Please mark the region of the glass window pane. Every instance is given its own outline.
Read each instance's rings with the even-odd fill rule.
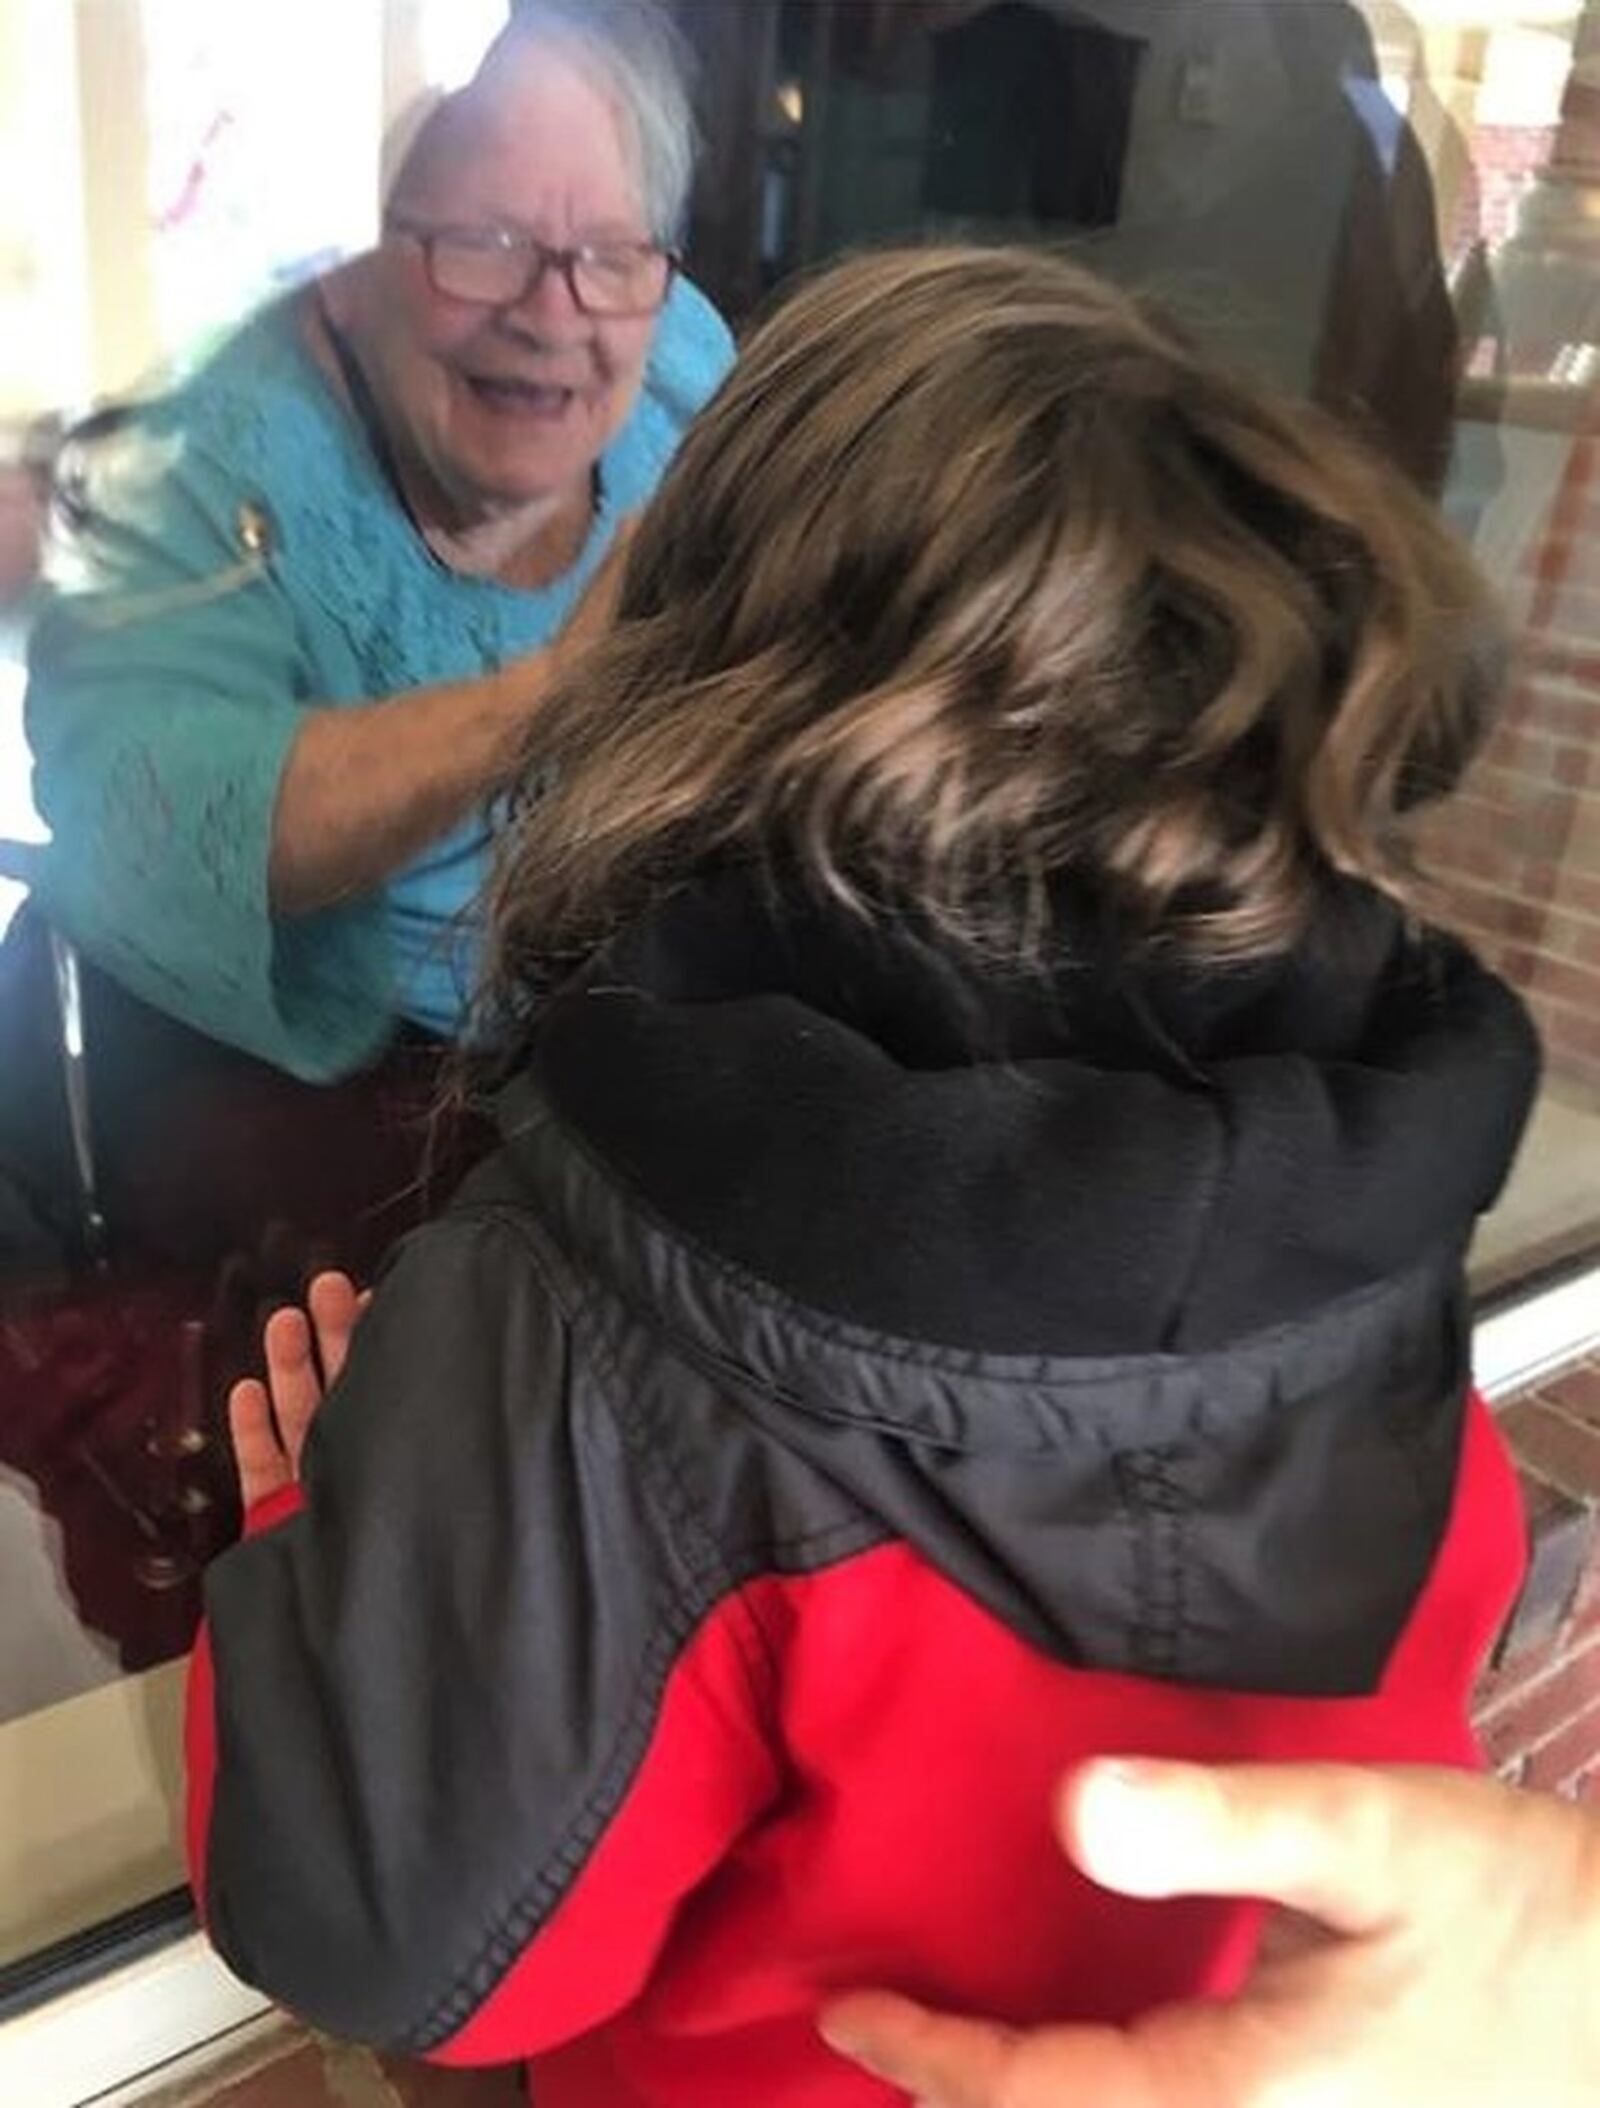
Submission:
[[[865,243],[947,236],[1066,243],[1093,266],[1179,306],[1199,334],[1240,363],[1352,416],[1435,495],[1506,599],[1518,631],[1520,659],[1500,724],[1470,779],[1424,831],[1437,909],[1526,995],[1546,1043],[1546,1083],[1517,1172],[1474,1252],[1479,1285],[1499,1286],[1600,1238],[1600,183],[1600,7],[1577,0],[1197,0],[1180,8],[1153,1],[790,0],[764,40],[708,0],[680,0],[680,11],[728,105],[761,114],[712,149],[722,163],[705,185],[690,265],[739,312],[818,258]]]
[[[200,0],[0,0],[0,665],[0,1807],[0,1969],[183,1882],[176,1828],[182,1667],[198,1615],[200,1562],[237,1527],[218,1415],[230,1365],[216,1352],[235,1279],[219,1239],[176,1257],[133,1232],[113,1197],[104,1251],[84,1233],[91,1201],[74,1148],[67,1087],[75,1031],[47,933],[27,912],[30,853],[48,834],[33,805],[23,712],[28,636],[45,600],[50,480],[63,427],[93,408],[162,386],[264,300],[370,243],[376,231],[384,129],[438,81],[467,73],[506,9],[447,0],[291,0],[272,8],[217,6]],[[129,1042],[101,1003],[105,984],[81,961],[92,1172],[112,1183],[133,1111],[118,1084]],[[155,1122],[176,1116],[183,1086],[159,1066],[145,1070]],[[153,1155],[131,1177],[145,1190],[161,1173]]]
[[[818,261],[868,243],[939,238],[1062,243],[1120,281],[1160,293],[1224,354],[1359,422],[1443,508],[1507,600],[1520,645],[1504,711],[1469,779],[1423,830],[1439,911],[1526,995],[1545,1040],[1547,1077],[1520,1165],[1474,1252],[1477,1285],[1496,1288],[1600,1243],[1600,0],[806,0],[672,0],[702,63],[705,150],[687,267],[737,324]],[[372,1261],[399,1219],[372,1202],[413,1187],[424,1072],[322,1089],[243,1069],[84,963],[79,1015],[66,961],[25,903],[35,815],[22,725],[23,653],[38,607],[44,486],[61,423],[195,362],[246,311],[372,239],[382,158],[428,91],[460,82],[507,11],[504,0],[73,0],[0,0],[0,250],[0,1605],[0,1806],[24,1810],[0,1835],[0,1965],[176,1882],[174,1713],[205,1560],[236,1527],[220,1413],[229,1377],[249,1363],[262,1312],[325,1254]],[[362,1155],[349,1139],[383,1128],[393,1152]]]

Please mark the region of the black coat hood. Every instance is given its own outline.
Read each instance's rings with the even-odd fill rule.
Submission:
[[[1204,977],[1173,967],[1114,974],[1070,909],[1054,970],[997,986],[932,944],[819,907],[778,907],[732,872],[685,892],[614,942],[551,1002],[501,1110],[512,1181],[577,1263],[724,1396],[745,1427],[827,1475],[882,1529],[907,1537],[1013,1624],[1055,1652],[1207,1682],[1361,1688],[1375,1675],[1431,1563],[1448,1511],[1467,1380],[1463,1251],[1508,1170],[1536,1081],[1536,1043],[1519,1001],[1452,939],[1410,932],[1387,903],[1351,888],[1289,960]]]
[[[608,949],[551,1007],[534,1049],[533,1076],[558,1116],[644,1207],[697,1246],[818,1311],[890,1334],[995,1354],[1200,1353],[1306,1315],[1437,1255],[1458,1252],[1504,1180],[1529,1104],[1537,1057],[1522,1005],[1462,947],[1438,935],[1412,940],[1387,904],[1352,890],[1292,958],[1265,968],[1112,975],[1089,939],[1065,940],[1054,972],[995,987],[936,948],[820,910],[776,909],[733,874],[680,897]]]

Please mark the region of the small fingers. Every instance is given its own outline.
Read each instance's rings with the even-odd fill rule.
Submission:
[[[239,1381],[230,1390],[228,1405],[230,1432],[243,1505],[247,1509],[293,1481],[288,1461],[276,1432],[267,1388],[260,1380],[252,1378]]]
[[[1058,1824],[1069,1853],[1093,1880],[1129,1896],[1200,1895],[1254,1897],[1281,1904],[1348,1936],[1374,1932],[1414,1910],[1419,1889],[1412,1850],[1437,1852],[1456,1820],[1465,1782],[1446,1774],[1400,1773],[1328,1764],[1206,1766],[1165,1761],[1116,1759],[1092,1761],[1067,1779],[1058,1808]]]
[[[358,1295],[350,1276],[338,1270],[319,1273],[311,1283],[308,1296],[309,1311],[325,1385],[331,1387],[337,1380],[344,1366],[354,1329],[370,1298],[370,1290]]]
[[[313,1352],[311,1327],[305,1312],[292,1306],[275,1311],[265,1328],[264,1341],[269,1396],[291,1476],[298,1478],[301,1450],[322,1396],[322,1384]]]

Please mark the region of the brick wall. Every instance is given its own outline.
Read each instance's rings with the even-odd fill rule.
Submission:
[[[1556,136],[1555,126],[1542,127],[1476,124],[1471,134],[1471,157],[1475,181],[1466,185],[1454,212],[1448,254],[1458,255],[1480,238],[1493,250],[1515,233],[1520,203],[1540,171],[1548,164]]]
[[[1595,1356],[1507,1406],[1500,1420],[1519,1463],[1529,1520],[1532,1560],[1527,1585],[1475,1703],[1476,1724],[1490,1763],[1508,1780],[1534,1789],[1600,1802],[1600,1487],[1600,1356]]]
[[[1441,888],[1441,917],[1459,927],[1488,961],[1524,993],[1542,1032],[1550,1075],[1600,1106],[1600,438],[1578,432],[1546,530],[1530,554],[1521,584],[1527,605],[1519,674],[1489,743],[1461,790],[1425,823],[1420,844],[1423,865]]]

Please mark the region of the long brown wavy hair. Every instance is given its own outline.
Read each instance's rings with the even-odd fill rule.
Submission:
[[[614,626],[565,675],[532,725],[525,765],[549,792],[526,801],[505,839],[489,902],[488,997],[507,1003],[716,856],[781,862],[861,914],[912,911],[955,941],[1018,960],[1046,940],[1053,881],[1075,873],[1144,937],[1222,960],[1291,946],[1334,873],[1405,889],[1404,810],[1453,785],[1480,735],[1503,669],[1498,626],[1476,571],[1404,478],[1326,417],[1222,369],[1159,312],[1056,256],[1035,250],[936,248],[862,256],[811,281],[750,339],[731,378],[693,429],[630,546]]]

